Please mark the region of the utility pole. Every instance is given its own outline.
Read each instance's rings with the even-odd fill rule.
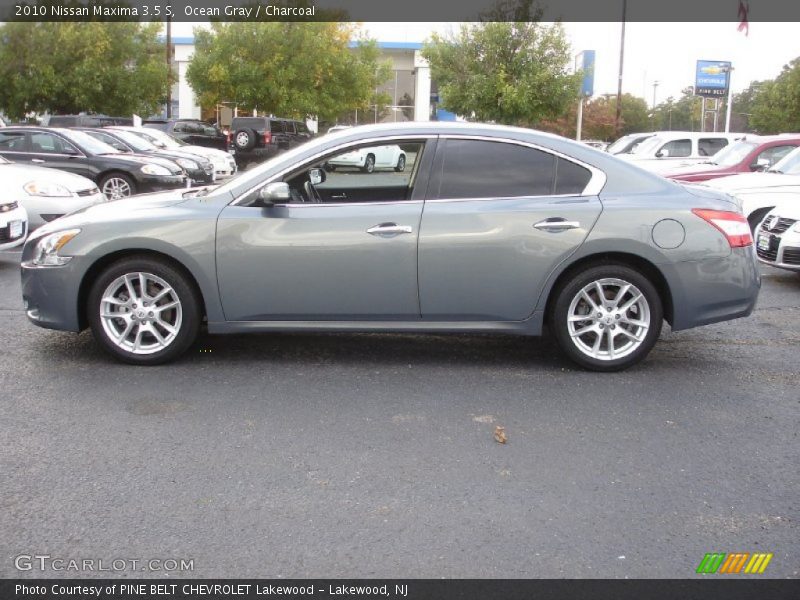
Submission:
[[[653,131],[655,131],[656,106],[656,91],[658,86],[660,82],[656,80],[653,83],[653,102],[652,106],[653,122]]]
[[[622,93],[624,59],[625,32],[626,18],[627,0],[623,0],[620,46],[620,55],[618,77],[618,85],[616,109],[615,122],[615,132],[618,137],[620,133],[620,129]]]
[[[731,80],[732,76],[733,66],[731,65],[728,70],[728,91],[726,103],[725,133],[729,133],[730,131],[731,114],[732,102],[732,93]]]
[[[172,84],[171,80],[172,74],[172,55],[171,32],[171,16],[166,16],[166,52],[167,74],[166,114],[166,118],[171,118],[172,114]]]

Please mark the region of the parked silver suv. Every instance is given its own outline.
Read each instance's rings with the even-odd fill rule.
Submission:
[[[22,289],[28,318],[39,326],[74,331],[90,326],[100,344],[117,358],[135,364],[157,364],[176,358],[192,344],[204,322],[210,333],[286,331],[495,332],[536,336],[548,325],[564,352],[582,367],[604,371],[623,369],[643,359],[657,341],[664,318],[677,330],[749,315],[755,306],[760,282],[750,229],[731,197],[716,191],[689,188],[653,175],[627,162],[563,138],[530,130],[473,124],[411,123],[359,127],[320,137],[214,188],[158,194],[94,207],[40,228],[26,244],[22,259]],[[401,146],[407,160],[404,171],[326,173],[322,167],[342,154],[387,145]]]

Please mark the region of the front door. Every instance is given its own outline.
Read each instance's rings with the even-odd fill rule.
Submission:
[[[241,204],[226,207],[220,215],[217,228],[217,263],[219,290],[227,321],[326,320],[419,320],[419,305],[417,289],[417,242],[423,205],[424,186],[420,182],[428,173],[411,163],[403,173],[391,171],[368,174],[356,169],[335,171],[320,183],[321,167],[331,155],[301,166],[282,177],[291,188],[291,201],[268,207],[258,206],[258,189]],[[422,156],[425,142],[412,143],[415,156]]]

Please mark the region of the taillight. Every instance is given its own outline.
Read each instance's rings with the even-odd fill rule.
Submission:
[[[750,228],[747,219],[742,215],[736,212],[707,209],[692,209],[693,213],[707,222],[719,230],[726,238],[731,248],[744,247],[752,245],[753,241]]]
[[[232,135],[230,131],[226,133],[226,142],[228,147],[230,147],[232,143]]]
[[[264,133],[264,144],[267,145],[271,143],[271,141],[272,137],[271,132],[268,131]]]

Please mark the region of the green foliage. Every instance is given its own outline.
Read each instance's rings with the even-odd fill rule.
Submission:
[[[171,72],[167,69],[164,43],[158,39],[160,24],[81,22],[44,22],[40,23],[6,23],[0,27],[0,107],[11,117],[20,118],[29,112],[74,113],[85,111],[116,115],[151,114],[165,101],[168,81],[172,82]]]
[[[701,120],[701,112],[702,98],[693,95],[693,87],[683,88],[681,97],[676,101],[672,96],[657,105],[653,113],[651,130],[699,131]]]
[[[421,51],[430,64],[432,77],[438,84],[442,107],[455,113],[481,121],[493,121],[506,124],[533,125],[542,120],[556,118],[565,112],[578,95],[581,73],[570,73],[571,51],[562,27],[559,23],[544,25],[538,22],[542,12],[537,10],[531,11],[531,0],[503,3],[485,17],[498,20],[504,15],[523,20],[503,22],[496,21],[462,25],[458,33],[451,36],[432,35]]]
[[[731,131],[740,132],[751,133],[755,131],[752,125],[751,120],[757,94],[764,82],[754,81],[743,91],[733,96],[731,120]]]
[[[214,22],[211,30],[195,29],[195,53],[187,71],[187,78],[205,108],[229,101],[243,109],[296,117],[314,115],[323,120],[331,120],[344,112],[357,109],[364,110],[377,102],[380,111],[389,100],[383,95],[376,96],[376,88],[388,79],[391,67],[379,61],[379,53],[375,41],[361,39],[357,49],[350,49],[349,44],[355,30],[351,24],[330,22],[297,23],[285,22],[254,22],[226,23]]]
[[[775,80],[762,83],[755,94],[752,105],[752,115],[750,121],[755,130],[763,134],[768,134],[793,131],[800,131],[800,58],[796,58],[784,67],[782,71]]]
[[[609,141],[616,139],[616,95],[606,95],[584,101],[582,131],[582,139],[587,140],[591,139]],[[647,106],[644,100],[630,94],[622,94],[621,127],[622,135],[635,132],[646,131],[650,128],[650,124]],[[577,118],[577,100],[565,114],[556,120],[548,121],[538,124],[539,128],[567,137],[574,138],[576,134]]]

